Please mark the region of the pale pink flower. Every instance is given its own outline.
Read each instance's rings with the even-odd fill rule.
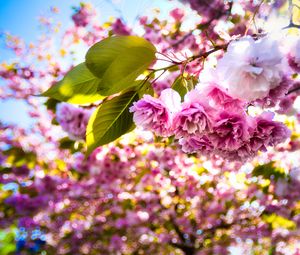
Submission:
[[[155,98],[149,95],[145,95],[142,99],[134,103],[132,107],[130,108],[130,112],[133,112],[133,119],[137,126],[140,126],[147,130],[153,131],[156,134],[160,136],[168,136],[171,134],[171,130],[173,118],[173,113],[179,110],[180,106],[180,95],[172,89],[167,89],[162,92],[160,98]]]
[[[253,143],[255,143],[259,150],[266,150],[267,145],[268,146],[274,146],[280,143],[285,141],[288,137],[290,137],[291,132],[290,131],[283,123],[277,122],[272,120],[274,115],[274,114],[270,112],[266,112],[255,118],[256,122],[256,127],[252,138],[251,139]]]
[[[290,170],[290,174],[291,180],[295,181],[296,182],[300,183],[300,169],[299,167],[295,167]]]
[[[182,150],[186,153],[195,153],[199,152],[201,154],[207,155],[212,152],[214,148],[211,142],[207,136],[192,136],[190,137],[182,138],[179,140],[179,144],[181,145]]]
[[[200,103],[194,102],[195,103],[190,103],[184,104],[181,111],[177,113],[175,117],[174,118],[174,132],[176,137],[184,137],[190,135],[201,135],[210,131],[212,126],[211,119],[204,106]]]
[[[231,42],[228,47],[227,51],[222,59],[218,62],[217,69],[218,73],[224,81],[222,85],[228,89],[228,93],[232,96],[243,100],[250,101],[268,96],[269,91],[279,85],[282,77],[281,69],[281,65],[283,57],[281,52],[279,50],[278,43],[267,36],[256,41],[252,37],[248,36],[240,39],[240,40]]]
[[[181,107],[181,98],[179,94],[174,90],[170,88],[167,88],[162,91],[159,98],[162,100],[169,110],[172,115],[180,111]]]
[[[286,98],[286,95],[291,87],[293,83],[293,81],[289,78],[285,76],[284,76],[278,86],[270,90],[267,96],[261,99],[258,99],[254,101],[255,104],[266,108],[271,107],[275,107],[278,102],[280,102]]]
[[[61,125],[62,129],[68,133],[70,138],[74,140],[80,139],[84,139],[85,138],[86,128],[91,114],[91,110],[87,109],[80,108],[70,104],[65,103],[61,103],[57,105],[56,112],[56,118],[59,124]]]
[[[243,112],[245,108],[246,103],[244,101],[234,98],[228,94],[228,92],[222,87],[216,84],[211,83],[209,84],[204,86],[203,88],[199,87],[200,90],[202,90],[201,94],[202,94],[201,98],[205,98],[209,103],[211,107],[223,110],[238,112]]]

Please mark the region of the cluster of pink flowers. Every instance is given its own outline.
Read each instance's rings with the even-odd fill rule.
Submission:
[[[275,194],[279,197],[283,199],[287,199],[292,203],[297,203],[300,195],[300,169],[299,167],[295,167],[291,169],[287,178],[281,178],[276,182],[275,187]],[[300,223],[300,216],[298,216],[299,220]]]
[[[226,1],[218,0],[212,0],[214,1],[208,0],[184,0],[184,2],[188,2],[190,5],[190,7],[199,13],[205,21],[211,21],[215,19],[219,19],[220,18],[227,13],[229,5],[225,3],[227,2]]]
[[[248,105],[254,103],[266,107],[273,106],[284,98],[292,83],[282,72],[282,62],[283,56],[279,50],[277,42],[267,37],[257,40],[257,41],[248,36],[237,41],[230,43],[227,52],[219,62],[214,73],[217,78],[204,84],[198,84],[196,88],[187,93],[182,104],[179,94],[171,89],[165,89],[157,99],[147,94],[130,108],[134,114],[134,120],[137,125],[154,132],[156,135],[166,137],[174,135],[185,153],[199,153],[206,156],[219,155],[227,159],[243,161],[253,157],[260,151],[266,151],[267,146],[274,146],[284,141],[290,136],[290,132],[284,124],[273,120],[274,114],[268,111],[254,117],[247,114]]]
[[[84,139],[85,137],[86,128],[88,123],[89,118],[91,114],[91,110],[90,109],[86,109],[80,108],[66,103],[62,103],[57,105],[56,115],[56,119],[61,126],[63,130],[67,132],[68,133],[70,138],[75,140],[80,139]]]
[[[170,248],[164,250],[168,245],[177,249],[181,246],[194,247],[195,252],[185,254],[227,254],[230,246],[235,245],[238,237],[239,242],[249,240],[257,241],[263,238],[270,238],[276,235],[278,241],[293,240],[294,232],[283,229],[272,229],[259,217],[263,213],[275,213],[290,220],[296,224],[299,220],[299,215],[291,216],[299,197],[299,170],[295,169],[290,172],[291,180],[287,179],[288,191],[283,194],[278,193],[278,187],[274,198],[274,190],[270,186],[270,194],[263,194],[258,182],[249,184],[249,179],[243,180],[249,185],[242,188],[235,186],[232,177],[239,173],[234,171],[230,177],[217,167],[209,168],[198,174],[195,170],[203,167],[200,160],[194,157],[189,157],[175,148],[170,147],[164,148],[157,144],[149,147],[142,138],[136,137],[132,144],[127,144],[125,139],[119,143],[97,148],[86,160],[83,154],[79,157],[62,154],[57,157],[73,163],[66,169],[77,174],[72,179],[64,174],[39,176],[39,165],[32,169],[30,175],[16,178],[15,172],[8,173],[9,178],[20,186],[20,191],[9,195],[2,203],[6,211],[15,211],[10,218],[4,214],[0,218],[0,226],[10,226],[13,221],[30,233],[40,226],[47,233],[46,244],[56,250],[58,254],[79,254],[84,248],[88,255],[100,248],[105,254],[116,254],[120,251],[125,251],[131,254],[142,244],[142,251],[148,252],[151,248],[151,254],[170,254]],[[209,238],[215,237],[211,245],[207,247],[197,246]],[[251,205],[250,201],[261,209],[257,215],[253,206],[248,209],[245,205]],[[220,230],[227,241],[225,245],[219,237]],[[274,186],[282,185],[275,181]],[[30,234],[26,241],[30,243]],[[284,206],[281,201],[289,204]],[[178,203],[178,195],[181,199]],[[99,232],[105,234],[99,236]],[[180,238],[184,235],[185,239]]]
[[[90,5],[86,4],[81,4],[79,9],[76,8],[76,13],[72,15],[72,19],[74,23],[77,27],[85,27],[90,23],[91,19],[94,15],[94,13]]]
[[[198,153],[208,156],[212,154],[216,154],[230,160],[245,160],[255,156],[258,151],[265,151],[267,146],[274,146],[282,142],[288,138],[290,133],[286,126],[279,122],[273,121],[273,114],[269,111],[255,117],[252,117],[246,114],[245,105],[242,101],[233,98],[216,85],[209,85],[203,90],[196,89],[189,92],[185,97],[184,101],[180,106],[179,96],[176,92],[169,89],[164,90],[161,95],[173,93],[173,98],[167,100],[173,100],[173,104],[167,104],[164,97],[156,98],[146,95],[131,107],[131,111],[134,112],[134,120],[137,125],[152,131],[157,135],[162,136],[174,136],[178,139],[183,151],[187,153]]]
[[[259,1],[253,0],[240,0],[238,1],[243,8],[244,10],[254,12],[258,7],[260,3]],[[274,8],[277,9],[281,8],[285,3],[286,5],[287,0],[275,0],[277,1],[273,1],[272,4],[263,6],[262,11],[263,12],[267,12],[268,10],[270,14],[270,9]]]
[[[162,91],[158,99],[153,97],[149,95],[144,95],[143,99],[139,100],[140,101],[134,103],[130,110],[130,111],[134,113],[133,119],[136,124],[148,130],[152,130],[155,134],[164,137],[172,135],[172,130],[174,115],[180,108],[180,95],[175,91],[169,88]]]
[[[131,33],[131,31],[129,27],[119,18],[118,19],[117,18],[113,24],[112,22],[112,30],[115,35],[130,35]]]

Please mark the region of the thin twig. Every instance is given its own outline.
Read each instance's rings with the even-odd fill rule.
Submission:
[[[184,42],[187,38],[191,36],[195,30],[194,28],[193,30],[192,30],[186,34],[179,40],[170,46],[170,48],[176,47],[180,44]]]
[[[156,78],[150,83],[153,84],[168,70],[163,70],[163,72]]]
[[[288,92],[286,95],[288,95],[292,93],[296,92],[300,90],[300,87],[299,87],[292,89],[289,91]]]
[[[252,24],[253,23],[255,27],[256,31],[258,31],[256,24],[255,19],[256,16],[259,11],[260,7],[261,7],[265,0],[261,0],[260,4],[258,5],[253,14],[252,18],[247,27],[244,35],[247,35],[248,31],[249,31],[250,27]]]
[[[193,32],[197,30],[201,30],[201,31],[206,29],[210,26],[213,21],[220,18],[224,13],[219,11],[215,17],[213,17],[209,20],[204,23],[201,24],[197,27],[191,30],[180,39],[176,42],[170,45],[167,49],[173,48],[177,46],[181,43],[182,43],[193,34]],[[229,4],[228,15],[227,14],[228,18],[231,14],[233,4],[231,1]]]
[[[289,24],[285,27],[282,29],[295,28],[300,29],[300,24],[295,24],[294,21],[293,12],[293,8],[295,7],[300,9],[300,7],[297,5],[293,4],[293,0],[289,0],[289,7],[290,19]]]
[[[287,26],[282,28],[282,29],[295,28],[300,29],[300,25],[292,23],[291,23]]]

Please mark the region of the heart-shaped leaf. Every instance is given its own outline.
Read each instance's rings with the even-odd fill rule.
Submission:
[[[129,108],[133,102],[138,100],[138,91],[128,91],[108,101],[103,102],[94,112],[91,117],[88,124],[86,134],[86,141],[88,149],[87,152],[89,154],[97,147],[111,142],[128,132],[132,130],[133,124],[133,118],[132,113],[129,112]]]
[[[135,36],[113,36],[105,39],[91,47],[87,53],[86,58],[86,63],[88,68],[94,75],[101,79],[101,81],[98,87],[100,94],[108,96],[119,92],[132,86],[137,77],[145,71],[155,59],[155,55],[156,49],[151,43],[143,38]]]

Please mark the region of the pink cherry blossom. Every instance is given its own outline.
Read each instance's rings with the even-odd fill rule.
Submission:
[[[223,87],[216,84],[208,84],[203,87],[203,88],[199,87],[199,90],[203,90],[202,94],[212,107],[215,108],[223,110],[238,112],[243,112],[246,104],[244,101],[234,98],[228,94],[228,92]]]
[[[183,18],[185,14],[184,15],[184,10],[183,10],[179,8],[177,8],[173,9],[170,13],[170,14],[174,19],[176,21],[180,22]]]
[[[269,146],[273,146],[277,145],[277,144],[285,141],[290,135],[290,131],[284,124],[272,120],[274,115],[275,114],[269,113],[271,112],[266,112],[256,117],[256,127],[252,137],[253,141],[257,140],[260,141],[261,145],[261,150],[266,148],[264,147]]]
[[[62,104],[57,105],[56,118],[58,122],[61,126],[63,130],[69,133],[70,138],[75,139],[84,139],[85,135],[86,129],[91,112],[90,110],[86,110],[69,104],[64,103],[60,103]]]
[[[200,103],[194,102],[188,103],[183,104],[181,111],[177,113],[174,119],[174,133],[177,138],[192,135],[202,135],[210,131],[212,126],[211,116],[207,112],[204,106]]]
[[[209,155],[214,149],[214,147],[212,143],[207,136],[203,135],[203,136],[198,135],[200,136],[191,136],[182,138],[179,140],[179,144],[181,145],[182,150],[186,153],[198,153],[204,155]]]
[[[132,107],[130,108],[130,112],[133,112],[133,119],[136,124],[142,127],[147,130],[151,130],[155,132],[158,136],[167,136],[171,134],[173,123],[174,114],[180,110],[181,100],[180,95],[172,89],[166,89],[161,92],[160,98],[155,98],[149,95],[145,95],[142,99],[134,103]]]
[[[239,99],[249,101],[261,98],[267,96],[270,90],[278,86],[282,78],[281,64],[283,56],[279,49],[277,42],[268,37],[264,37],[255,41],[252,37],[248,36],[240,39],[229,44],[227,51],[222,59],[219,60],[217,67],[217,71],[224,81],[225,82],[221,85],[227,88],[230,95]]]
[[[249,120],[248,120],[247,116],[240,115],[226,112],[221,112],[215,120],[213,127],[214,132],[210,136],[212,142],[216,147],[220,149],[229,151],[236,150],[241,146],[243,142],[249,139],[252,131],[252,127]]]

